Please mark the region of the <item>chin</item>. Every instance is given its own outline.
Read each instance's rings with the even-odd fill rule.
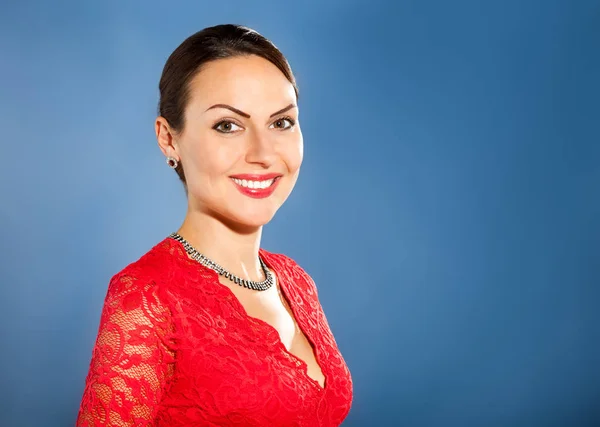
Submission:
[[[273,219],[275,212],[270,213],[258,213],[242,215],[238,216],[238,222],[242,225],[249,227],[260,227],[265,225]]]
[[[231,228],[243,233],[256,231],[256,229],[265,225],[271,221],[275,214],[276,210],[269,210],[253,211],[249,210],[243,211],[239,209],[234,212],[230,212],[226,215],[222,215],[220,219]]]

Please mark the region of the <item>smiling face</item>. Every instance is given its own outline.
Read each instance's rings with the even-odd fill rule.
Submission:
[[[180,133],[172,133],[174,152],[167,150],[166,155],[173,155],[181,162],[186,178],[190,206],[237,227],[252,228],[267,224],[288,197],[295,185],[303,158],[303,141],[298,118],[298,111],[294,87],[276,66],[267,60],[254,55],[215,60],[207,63],[191,81],[189,87],[189,101],[186,108],[184,127]],[[169,128],[165,120],[162,127]]]

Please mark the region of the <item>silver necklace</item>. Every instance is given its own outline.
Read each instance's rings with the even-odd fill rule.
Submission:
[[[261,266],[266,278],[264,281],[258,282],[245,279],[239,277],[226,270],[222,267],[199,252],[194,248],[182,237],[178,233],[174,232],[168,236],[182,243],[187,253],[195,260],[237,284],[246,288],[261,291],[269,289],[274,284],[274,278],[272,273],[268,270],[266,265],[259,255],[259,259]]]

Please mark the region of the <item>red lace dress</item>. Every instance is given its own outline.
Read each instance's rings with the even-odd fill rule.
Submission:
[[[353,394],[351,375],[337,346],[318,299],[316,287],[310,276],[290,258],[260,249],[260,256],[276,275],[282,292],[299,326],[315,351],[315,357],[325,377],[324,388],[308,375],[306,363],[289,352],[283,344],[276,329],[262,320],[249,316],[231,290],[219,282],[217,273],[189,258],[181,243],[168,236],[140,258],[115,275],[110,281],[76,426],[154,426],[158,427],[195,426],[291,426],[324,427],[340,425],[350,410]]]

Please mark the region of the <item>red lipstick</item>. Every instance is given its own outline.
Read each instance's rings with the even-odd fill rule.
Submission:
[[[269,173],[267,174],[243,174],[231,175],[231,178],[234,178],[244,180],[261,181],[279,177],[283,175],[279,173]]]
[[[267,174],[239,174],[230,176],[235,186],[242,194],[254,198],[265,198],[270,196],[278,185],[279,179],[282,175],[277,173],[271,173]],[[272,179],[273,181],[270,186],[263,188],[257,188],[245,187],[239,182],[243,180],[250,181],[257,181],[259,182],[271,180]]]

